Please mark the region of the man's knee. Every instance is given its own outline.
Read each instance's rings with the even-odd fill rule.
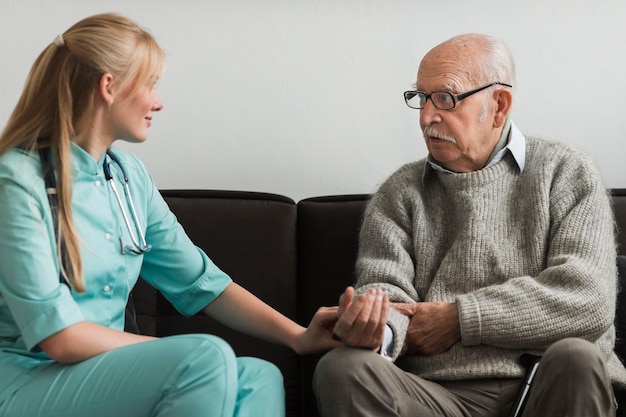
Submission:
[[[603,371],[605,366],[601,351],[595,344],[580,338],[566,338],[552,344],[546,351],[542,359],[542,367],[552,367],[562,373],[565,372],[573,377],[589,375],[591,373],[596,373],[599,371]]]
[[[598,415],[607,416],[614,415],[613,393],[607,367],[601,351],[595,344],[579,338],[567,338],[554,343],[545,352],[541,360],[534,387],[529,398],[528,408],[523,415],[542,416],[546,415],[553,416],[559,415],[594,416]]]
[[[558,341],[554,343],[546,350],[546,355],[553,351],[560,352],[577,352],[583,354],[594,354],[597,352],[599,352],[595,344],[584,339],[572,337],[573,338],[565,338]]]
[[[318,363],[313,378],[313,388],[321,415],[328,416],[333,415],[379,415],[376,410],[394,408],[393,401],[390,397],[388,388],[393,385],[383,382],[393,364],[371,350],[345,347],[341,347],[328,352]]]
[[[327,387],[348,386],[351,380],[365,381],[375,375],[375,372],[371,372],[373,364],[377,359],[381,359],[375,352],[365,349],[361,349],[346,347],[341,347],[330,351],[321,358],[316,367],[313,379],[314,383],[314,390],[317,387]]]

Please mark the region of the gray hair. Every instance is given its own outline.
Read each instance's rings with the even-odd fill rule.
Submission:
[[[474,75],[478,77],[482,83],[503,82],[515,86],[516,78],[515,62],[512,53],[506,44],[501,40],[495,37],[489,35],[474,33],[469,33],[456,36],[444,42],[440,45],[462,45],[469,42],[479,45],[483,53],[473,57],[476,71]]]
[[[515,86],[516,84],[516,71],[514,59],[512,53],[506,44],[502,41],[496,38],[486,35],[485,40],[486,54],[481,58],[484,59],[483,64],[484,72],[487,78],[486,82],[503,82]]]
[[[483,53],[476,56],[475,75],[479,78],[481,83],[487,84],[496,82],[510,84],[515,88],[516,84],[516,71],[515,64],[512,52],[503,41],[495,37],[487,35],[474,33],[469,33],[456,36],[445,42],[452,44],[471,42],[475,42],[480,45]],[[480,119],[481,123],[486,116],[487,110],[487,97],[483,104],[483,109]]]

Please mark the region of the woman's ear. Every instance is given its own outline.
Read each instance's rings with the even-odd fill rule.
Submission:
[[[112,74],[106,73],[101,76],[98,86],[97,90],[98,94],[107,105],[109,106],[113,105],[115,93],[114,88],[114,80]]]
[[[507,88],[503,88],[494,92],[496,103],[496,111],[494,117],[494,127],[498,128],[504,125],[512,106],[513,98],[512,92]]]

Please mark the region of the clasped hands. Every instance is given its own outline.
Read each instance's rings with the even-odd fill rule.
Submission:
[[[436,302],[402,303],[391,303],[381,289],[372,289],[355,297],[353,288],[349,286],[339,298],[338,319],[334,327],[334,333],[346,346],[378,350],[382,344],[390,308],[394,308],[404,315],[411,317],[401,354],[411,354],[434,355],[447,351],[460,340],[460,329],[457,305],[454,303]]]

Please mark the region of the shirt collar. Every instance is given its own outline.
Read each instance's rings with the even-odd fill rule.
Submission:
[[[525,143],[525,137],[513,122],[508,120],[507,124],[510,123],[510,128],[508,132],[508,139],[506,145],[498,152],[494,155],[485,168],[495,165],[503,159],[506,153],[510,152],[514,159],[520,171],[523,172],[525,165],[526,150]],[[427,162],[424,167],[423,176],[422,180],[424,184],[428,176],[435,171],[451,174],[454,174],[458,172],[449,170],[438,164],[429,153],[427,158]],[[506,134],[506,124],[503,130],[503,134]]]
[[[99,161],[95,161],[91,155],[81,147],[73,141],[71,141],[71,152],[73,168],[75,172],[82,172],[95,175],[102,170],[102,166],[105,158],[103,156]]]

